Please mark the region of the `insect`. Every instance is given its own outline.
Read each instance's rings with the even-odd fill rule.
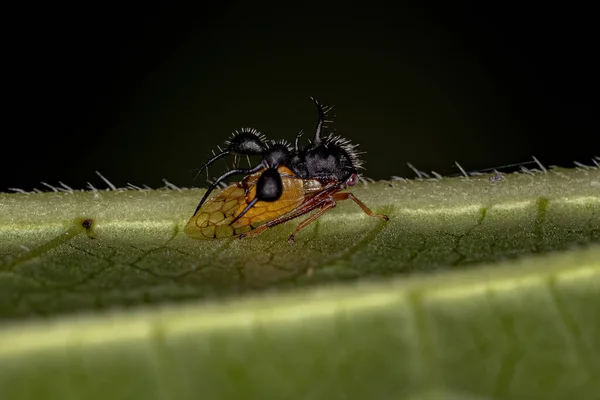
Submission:
[[[235,168],[223,174],[210,185],[184,229],[185,233],[192,238],[206,240],[237,236],[241,238],[254,236],[268,229],[314,211],[310,216],[300,223],[288,239],[294,243],[296,234],[336,205],[338,201],[351,199],[368,215],[388,221],[388,216],[374,213],[350,192],[340,192],[358,183],[358,171],[363,166],[355,147],[349,140],[331,134],[323,136],[326,115],[332,107],[325,107],[311,97],[317,108],[318,120],[313,140],[306,147],[300,148],[301,130],[296,136],[293,146],[284,140],[272,141],[254,129],[246,128],[236,132],[225,142],[226,148],[204,163],[200,168],[199,173],[217,160],[229,155],[234,156],[234,160],[241,156],[260,155],[262,161],[250,168]],[[212,198],[208,199],[210,194],[227,178],[237,174],[247,175],[240,181],[229,185]]]

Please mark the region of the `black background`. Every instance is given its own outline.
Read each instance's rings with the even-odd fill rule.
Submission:
[[[217,2],[209,6],[118,9],[37,8],[8,18],[14,23],[6,29],[3,48],[5,116],[2,137],[0,192],[12,187],[28,190],[42,187],[41,180],[55,186],[60,181],[78,189],[90,182],[97,187],[106,187],[94,171],[99,171],[119,187],[129,183],[162,187],[162,177],[179,186],[203,186],[206,175],[194,181],[195,170],[232,131],[246,125],[257,128],[271,138],[293,139],[300,128],[312,133],[317,116],[309,95],[335,107],[335,129],[367,151],[365,175],[379,180],[395,175],[412,177],[407,161],[425,171],[434,170],[445,175],[456,173],[455,159],[469,171],[525,161],[535,156],[545,164],[570,166],[574,160],[591,164],[591,157],[600,155],[598,124],[598,31],[592,6],[545,6],[499,3],[474,5],[460,1],[445,5],[427,3],[327,2],[298,2],[274,6],[259,2]],[[225,169],[221,163],[210,170],[212,177]]]

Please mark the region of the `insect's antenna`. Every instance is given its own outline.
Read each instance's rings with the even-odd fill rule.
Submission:
[[[244,209],[241,213],[234,218],[229,225],[232,225],[237,221],[249,210],[254,206],[259,199],[258,197],[255,197]]]
[[[302,129],[297,135],[295,141],[295,151],[298,152],[299,150],[299,141],[301,137],[304,133]]]
[[[216,161],[231,153],[227,150],[226,150],[214,156],[202,165],[194,178],[195,180],[201,172],[203,170]]]
[[[321,140],[320,136],[321,132],[324,122],[325,112],[321,104],[319,104],[317,100],[313,97],[311,95],[311,98],[315,104],[317,108],[318,112],[318,121],[315,133],[314,142],[314,144],[318,145],[319,144]]]
[[[219,185],[219,183],[230,176],[237,174],[251,174],[257,172],[261,169],[265,167],[263,162],[252,168],[248,169],[233,169],[225,173],[215,180],[207,190],[196,209],[193,215],[195,215],[204,203],[208,197],[211,192]]]

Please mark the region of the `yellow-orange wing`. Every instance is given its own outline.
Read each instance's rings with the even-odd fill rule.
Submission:
[[[234,218],[241,213],[248,204],[254,199],[256,191],[256,184],[263,170],[248,176],[240,182],[229,185],[213,198],[207,201],[189,221],[183,231],[190,237],[203,240],[230,237],[249,231],[265,223],[294,210],[323,189],[318,180],[302,179],[296,176],[288,169],[282,166],[278,170],[282,179],[283,189],[282,195],[277,201],[271,202],[259,201],[240,218],[235,223],[231,224]]]

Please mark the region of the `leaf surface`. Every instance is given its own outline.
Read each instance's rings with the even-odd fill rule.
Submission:
[[[507,175],[497,182],[487,176],[370,183],[352,191],[374,211],[389,214],[389,223],[364,215],[356,205],[345,201],[299,234],[295,245],[286,242],[297,221],[270,230],[254,238],[198,242],[181,233],[203,191],[199,190],[125,190],[32,194],[0,194],[0,364],[12,366],[0,371],[0,398],[106,398],[111,395],[132,398],[194,398],[200,391],[208,397],[265,398],[276,393],[276,398],[412,398],[561,398],[569,393],[599,393],[599,364],[591,354],[600,354],[599,277],[600,261],[600,171],[590,168]],[[100,391],[100,383],[114,381],[121,383]]]

